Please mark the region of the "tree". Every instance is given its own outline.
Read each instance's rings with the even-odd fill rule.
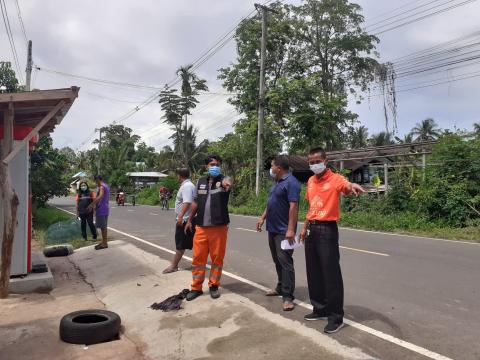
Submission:
[[[0,92],[12,93],[17,92],[21,89],[18,83],[15,72],[12,68],[10,62],[0,62]]]
[[[427,118],[420,123],[417,123],[415,127],[411,131],[411,133],[414,137],[415,142],[435,140],[439,138],[441,134],[441,131],[435,121],[431,118]]]
[[[369,144],[372,146],[382,146],[395,144],[392,138],[392,134],[388,132],[380,132],[380,133],[372,135],[369,140]]]
[[[66,170],[69,164],[67,158],[56,149],[52,148],[52,139],[48,135],[40,139],[31,157],[30,181],[31,185],[33,202],[43,207],[47,201],[55,196],[64,196],[68,195],[69,181]]]
[[[351,128],[348,135],[349,141],[349,145],[351,149],[354,149],[366,147],[368,144],[368,129],[364,126],[360,126],[356,128]]]
[[[474,123],[473,127],[474,131],[474,132],[476,135],[480,135],[480,123]]]
[[[69,147],[64,147],[59,150],[60,154],[64,156],[67,161],[68,167],[71,170],[77,167],[79,161],[76,154],[74,150]]]
[[[188,138],[187,134],[189,129],[188,126],[188,115],[191,115],[191,110],[195,108],[198,103],[197,97],[200,91],[208,91],[208,88],[206,84],[206,80],[201,79],[192,71],[193,65],[181,66],[177,71],[177,75],[181,78],[181,96],[180,103],[181,115],[185,117],[184,132],[184,141]],[[186,141],[183,145],[184,147],[184,163],[187,167],[190,158],[189,145]]]
[[[269,37],[267,45],[266,74],[266,117],[270,117],[281,126],[291,152],[303,152],[313,144],[322,144],[329,150],[341,148],[345,140],[345,130],[357,119],[357,115],[347,110],[347,95],[352,94],[360,101],[359,91],[364,91],[375,78],[375,68],[378,62],[369,55],[374,55],[377,38],[366,33],[362,28],[363,18],[360,7],[345,0],[308,0],[299,6],[283,5],[279,3],[272,5],[277,12],[268,17]],[[235,37],[237,44],[237,61],[229,67],[221,69],[219,78],[223,80],[224,87],[237,94],[229,100],[241,112],[245,113],[252,122],[257,118],[250,115],[256,110],[258,89],[260,16],[256,16],[243,22],[238,28]]]

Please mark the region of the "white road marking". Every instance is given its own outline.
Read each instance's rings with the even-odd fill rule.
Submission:
[[[388,254],[382,253],[370,251],[365,250],[361,249],[354,248],[343,246],[339,246],[340,248],[355,251],[370,254],[382,256],[387,257],[391,256]]]
[[[356,322],[348,319],[344,318],[344,322],[348,325],[384,340],[434,360],[454,360],[447,357],[411,343]],[[109,230],[113,231],[168,253],[172,255],[176,252],[166,248],[152,243],[135,236],[113,228],[108,227]],[[229,272],[223,271],[224,275],[252,286],[262,291],[267,292],[269,288],[257,283]],[[296,300],[295,302],[299,305],[309,310],[314,310],[311,305],[301,301]],[[67,213],[74,215],[74,213],[64,209],[56,207],[58,209]],[[185,256],[182,258],[192,261],[192,257]],[[211,268],[208,264],[206,268]]]
[[[390,255],[383,253],[376,252],[364,250],[362,249],[353,248],[344,246],[340,246],[340,248],[342,248],[348,250],[360,252],[370,254],[388,257]],[[236,230],[239,230],[253,232],[258,233],[256,230],[241,228],[237,227]]]
[[[133,209],[129,209],[126,211],[130,212],[134,212],[134,210]]]
[[[154,213],[148,213],[151,215],[157,216],[160,214]]]
[[[253,232],[257,233],[257,231],[252,229],[240,228],[239,229],[238,227],[234,229],[246,231]]]

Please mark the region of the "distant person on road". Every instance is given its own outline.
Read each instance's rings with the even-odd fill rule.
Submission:
[[[168,201],[170,194],[169,189],[162,185],[159,189],[159,195],[162,208],[162,210],[168,210]]]
[[[86,226],[87,222],[94,240],[98,239],[97,238],[97,232],[93,220],[94,210],[90,206],[95,198],[95,192],[91,191],[86,181],[82,181],[79,185],[78,195],[77,193],[76,201],[77,217],[79,217],[81,221],[81,229],[82,237],[86,242],[87,238]]]
[[[190,209],[194,200],[196,197],[196,187],[189,178],[190,176],[190,172],[188,168],[182,168],[177,171],[178,178],[181,185],[176,196],[175,206],[176,220],[175,238],[176,252],[171,264],[162,272],[165,274],[178,271],[178,265],[184,254],[186,249],[191,250],[193,245],[193,238],[195,231],[195,225],[192,219],[192,230],[186,230],[185,228],[186,224],[190,217]]]
[[[283,311],[290,311],[294,309],[294,304],[295,274],[293,257],[293,249],[287,250],[283,250],[280,245],[286,238],[291,245],[294,245],[297,226],[298,212],[298,205],[300,198],[301,187],[298,181],[289,171],[289,163],[285,156],[277,156],[271,161],[270,175],[274,178],[275,182],[270,191],[266,208],[262,215],[258,220],[256,228],[260,232],[265,221],[267,222],[266,227],[268,234],[269,245],[273,261],[276,269],[278,281],[275,288],[266,293],[267,296],[276,296],[281,295],[283,299]]]
[[[193,227],[192,218],[195,214],[196,229],[193,244],[192,279],[191,291],[185,296],[188,302],[203,294],[202,288],[205,277],[207,261],[209,254],[211,259],[211,266],[208,284],[211,298],[216,299],[220,297],[219,287],[226,247],[229,219],[228,205],[232,181],[229,177],[222,175],[221,170],[222,159],[217,155],[208,155],[205,163],[208,171],[208,175],[199,179],[196,187],[197,191],[197,197],[192,206],[190,215],[185,230],[192,231]]]
[[[310,301],[313,306],[313,312],[304,316],[305,320],[309,321],[323,319],[329,319],[323,332],[330,333],[335,333],[343,327],[344,306],[344,293],[343,280],[340,265],[338,222],[340,218],[340,194],[348,195],[353,194],[357,196],[365,191],[360,185],[351,183],[341,175],[333,172],[327,168],[328,162],[326,152],[321,148],[313,148],[308,155],[308,161],[310,168],[314,175],[309,178],[307,185],[306,198],[309,203],[309,208],[303,228],[299,237],[305,244],[305,250],[307,277]]]
[[[93,210],[96,208],[96,227],[100,229],[102,234],[102,243],[95,245],[95,250],[99,250],[108,248],[107,232],[109,211],[109,202],[110,190],[107,184],[103,180],[102,176],[96,175],[94,178],[98,189],[96,198],[89,207]]]

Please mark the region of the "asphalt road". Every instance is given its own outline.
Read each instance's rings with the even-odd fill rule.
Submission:
[[[385,359],[445,359],[480,359],[480,244],[341,229],[340,235],[342,268],[345,285],[345,305],[346,317],[357,324],[366,325],[366,329],[349,326],[334,336],[338,341],[347,345],[359,347],[373,356]],[[268,247],[267,234],[254,232],[256,218],[232,215],[224,269],[227,271],[264,286],[271,287],[276,283],[276,275]],[[112,205],[109,226],[157,245],[174,250],[174,211],[162,211],[159,207],[139,206],[116,207]],[[273,311],[280,311],[280,300],[267,298],[259,291],[246,284],[224,277],[223,287],[246,296]],[[303,247],[294,253],[296,273],[296,296],[298,300],[308,302],[308,295]],[[131,242],[145,250],[170,259],[169,254],[128,237]],[[69,198],[53,200],[53,205],[73,211],[73,200]],[[302,315],[309,311],[298,306],[296,311],[282,315],[302,321]],[[427,353],[411,349],[401,341],[405,341],[433,353]],[[324,323],[314,322],[305,325],[322,330]],[[381,339],[375,333],[387,334]],[[111,232],[114,239],[116,234]]]

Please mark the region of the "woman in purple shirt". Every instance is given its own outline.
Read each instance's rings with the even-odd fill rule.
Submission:
[[[94,179],[97,185],[98,189],[96,198],[89,207],[93,210],[95,207],[96,215],[96,227],[100,229],[102,234],[102,242],[94,247],[97,250],[108,248],[107,235],[108,220],[109,210],[109,202],[110,190],[108,186],[100,175],[96,175]]]

